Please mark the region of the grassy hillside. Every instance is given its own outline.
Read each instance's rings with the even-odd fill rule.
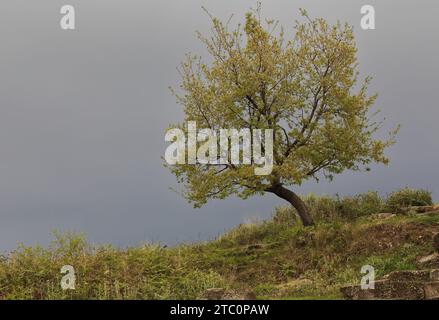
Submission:
[[[259,298],[294,299],[340,299],[339,286],[359,282],[362,276],[360,272],[361,266],[369,264],[375,267],[378,278],[392,271],[418,268],[417,258],[433,252],[431,237],[439,231],[439,210],[423,214],[407,212],[385,217],[375,215],[370,212],[378,209],[372,203],[384,210],[389,199],[382,202],[366,201],[364,195],[351,198],[338,199],[311,196],[307,200],[315,217],[320,217],[316,226],[303,228],[295,219],[292,210],[285,208],[277,209],[271,220],[241,225],[213,241],[165,248],[159,245],[145,245],[121,250],[110,246],[91,247],[80,235],[57,235],[51,247],[20,247],[0,259],[0,299],[201,299],[206,289],[222,287],[239,295],[251,291]],[[76,289],[64,291],[60,288],[61,266],[69,264],[76,269]],[[356,206],[356,213],[348,217],[346,215],[348,204]]]

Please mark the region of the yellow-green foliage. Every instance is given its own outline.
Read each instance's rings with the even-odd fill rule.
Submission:
[[[184,107],[185,119],[177,127],[187,132],[186,121],[196,121],[198,127],[216,131],[222,128],[272,129],[274,133],[273,152],[274,164],[272,173],[267,176],[254,175],[254,166],[230,164],[179,164],[168,167],[185,187],[183,194],[196,206],[201,206],[212,198],[222,199],[232,194],[245,198],[268,191],[279,185],[299,185],[307,179],[325,177],[329,179],[345,170],[360,170],[372,162],[388,163],[384,149],[394,142],[394,134],[384,140],[377,139],[373,134],[380,128],[379,121],[370,120],[371,112],[376,96],[367,94],[370,78],[360,79],[357,60],[357,50],[352,27],[338,22],[332,25],[322,18],[312,19],[302,10],[303,20],[294,27],[294,36],[288,40],[276,21],[259,18],[260,12],[247,14],[244,24],[230,31],[228,24],[212,17],[212,32],[209,36],[198,35],[208,52],[208,63],[191,54],[181,66],[181,92],[176,93],[177,101]]]

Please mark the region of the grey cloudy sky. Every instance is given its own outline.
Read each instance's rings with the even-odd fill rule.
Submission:
[[[68,0],[76,9],[77,31],[62,31],[59,26],[61,1],[1,0],[0,9],[0,251],[13,249],[18,242],[47,244],[52,230],[84,232],[92,243],[112,243],[118,246],[133,245],[143,241],[157,241],[171,243],[211,238],[246,219],[269,216],[274,206],[283,204],[282,200],[269,195],[244,201],[232,198],[225,201],[214,201],[200,209],[194,209],[168,187],[175,186],[175,179],[162,166],[161,158],[165,151],[164,131],[168,124],[181,120],[182,114],[166,87],[178,82],[176,67],[187,52],[204,53],[193,31],[209,31],[209,18],[201,8],[202,4],[214,15],[226,20],[233,12],[237,23],[255,2],[240,0],[191,1],[99,0],[90,1]],[[306,8],[311,15],[324,17],[333,22],[337,19],[354,24],[359,50],[360,70],[375,77],[370,92],[379,91],[378,105],[387,119],[386,130],[400,122],[402,127],[397,144],[388,151],[392,161],[389,167],[377,166],[369,173],[345,173],[330,183],[308,183],[296,191],[303,192],[352,194],[375,188],[384,194],[402,186],[429,188],[439,200],[438,90],[439,33],[438,29],[439,3],[432,1],[341,1],[315,0],[299,1],[262,1],[264,15],[280,20],[289,29],[298,15],[298,7]],[[360,29],[360,7],[365,4],[373,4],[376,11],[376,30],[364,31]]]

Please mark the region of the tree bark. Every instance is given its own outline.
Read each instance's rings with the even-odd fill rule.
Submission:
[[[301,220],[304,226],[308,226],[315,225],[309,213],[309,211],[306,205],[298,195],[292,191],[289,190],[282,186],[282,183],[272,187],[269,191],[275,194],[279,197],[287,201],[296,209]]]

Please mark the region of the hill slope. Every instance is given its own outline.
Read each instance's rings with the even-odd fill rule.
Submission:
[[[417,259],[433,252],[432,237],[439,232],[439,210],[423,214],[392,215],[384,217],[375,215],[358,218],[352,221],[339,220],[306,228],[294,223],[288,224],[274,219],[263,222],[241,225],[213,241],[167,248],[157,245],[145,245],[133,248],[119,249],[109,246],[91,248],[81,236],[69,235],[57,236],[50,248],[32,247],[21,247],[0,259],[0,298],[5,299],[187,299],[203,298],[209,288],[224,288],[231,298],[249,297],[285,299],[342,299],[339,288],[348,284],[358,284],[362,276],[360,270],[363,265],[373,265],[378,279],[391,271],[421,268]],[[62,290],[60,284],[62,276],[60,270],[63,265],[73,265],[76,277],[75,290]]]

